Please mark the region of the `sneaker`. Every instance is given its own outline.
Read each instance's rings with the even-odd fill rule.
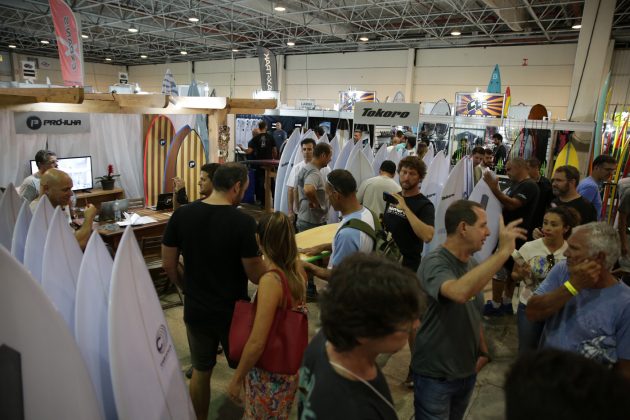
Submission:
[[[509,304],[502,304],[499,310],[500,310],[501,313],[507,315],[514,315],[514,313],[512,303],[507,303]]]
[[[492,300],[488,300],[484,306],[483,315],[486,316],[501,316],[505,314],[502,309],[502,306],[496,307],[493,305],[493,301]]]

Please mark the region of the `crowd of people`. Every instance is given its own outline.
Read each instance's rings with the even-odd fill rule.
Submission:
[[[378,356],[396,352],[408,344],[411,352],[407,385],[413,388],[415,419],[460,419],[467,409],[479,371],[493,359],[483,328],[483,318],[513,315],[515,295],[519,360],[508,375],[506,384],[507,418],[529,418],[517,410],[529,396],[525,383],[538,384],[546,380],[542,372],[528,373],[526,367],[547,363],[561,375],[571,375],[571,366],[577,366],[575,372],[596,372],[603,387],[630,382],[630,288],[613,273],[620,256],[627,252],[626,236],[602,220],[600,188],[617,166],[613,157],[603,155],[594,160],[592,175],[581,181],[577,167],[558,166],[549,180],[542,176],[538,159],[510,158],[504,166],[511,185],[504,191],[489,169],[494,166],[483,147],[471,149],[475,183],[483,180],[503,207],[496,249],[484,262],[474,258],[490,233],[485,209],[475,201],[455,200],[445,212],[446,241],[422,258],[423,246],[434,238],[435,207],[419,190],[428,169],[422,159],[411,152],[397,164],[384,160],[378,175],[359,184],[348,170],[326,168],[334,153],[328,142],[307,139],[300,142],[304,161],[289,174],[289,213],[266,213],[259,222],[238,208],[250,181],[246,167],[238,163],[203,165],[199,199],[186,197],[181,181],[173,180],[177,206],[165,230],[162,248],[163,267],[171,281],[184,291],[184,317],[192,364],[190,395],[198,418],[207,419],[210,402],[212,373],[221,347],[234,373],[228,388],[228,397],[244,405],[246,418],[288,418],[296,402],[300,418],[398,418]],[[303,352],[302,367],[291,374],[262,367],[260,361],[283,309],[307,313],[306,300],[317,300],[321,318],[315,321],[320,328]],[[45,194],[53,205],[68,206],[73,182],[54,166],[55,153],[44,151],[35,156],[40,172],[25,180],[20,192],[27,198],[37,186],[34,204]],[[231,330],[235,303],[248,299],[248,280],[258,286],[252,327],[239,360],[230,358]],[[324,225],[332,208],[342,219],[330,243],[299,250],[295,235]],[[381,231],[395,243],[401,256],[397,260],[374,251]],[[320,255],[331,252],[325,263],[303,262],[299,254]],[[276,153],[276,143],[287,139],[281,136],[257,137]],[[630,193],[621,200],[620,217],[629,215]],[[611,413],[622,403],[620,393],[611,393]],[[484,303],[483,290],[492,284],[492,299]],[[316,291],[314,277],[326,281],[324,290]],[[77,241],[84,243],[86,231],[77,229]],[[496,154],[506,153],[498,135]],[[88,207],[85,218],[93,218],[95,211]],[[407,148],[412,137],[401,133]],[[565,394],[562,398],[579,400],[578,396]],[[539,390],[539,402],[549,398]],[[547,383],[548,394],[556,391]]]

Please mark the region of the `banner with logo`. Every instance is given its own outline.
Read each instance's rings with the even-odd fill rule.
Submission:
[[[72,134],[90,132],[90,123],[89,114],[83,113],[66,113],[44,112],[14,112],[14,119],[16,134]]]
[[[484,92],[476,92],[472,93],[456,93],[455,114],[457,116],[474,116],[500,118],[502,117],[503,111],[504,95]]]
[[[400,125],[413,127],[417,125],[419,121],[420,104],[398,103],[385,103],[363,102],[358,102],[354,104],[354,115],[353,119],[355,124],[363,124],[384,125],[393,126]]]
[[[62,0],[49,0],[55,30],[62,73],[62,77],[66,86],[84,86],[83,58],[80,31],[80,25],[69,6]]]
[[[257,48],[259,59],[262,91],[278,91],[277,70],[277,64],[275,56],[268,48],[262,47]]]

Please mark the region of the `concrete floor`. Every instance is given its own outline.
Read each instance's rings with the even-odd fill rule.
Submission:
[[[470,405],[465,418],[491,420],[504,418],[504,402],[503,387],[504,377],[511,363],[515,360],[517,344],[516,323],[514,316],[505,316],[500,318],[486,319],[485,324],[487,340],[493,360],[480,372]],[[409,349],[406,347],[391,357],[383,370],[390,387],[399,418],[403,420],[413,419],[413,392],[401,384],[406,377],[410,356]],[[240,417],[225,395],[233,371],[227,366],[225,358],[220,356],[212,378],[211,408],[209,418],[225,420]],[[183,371],[190,367],[190,357],[183,320],[183,307],[167,309],[165,313],[170,330]],[[309,331],[311,338],[317,329],[319,311],[316,303],[309,303]],[[325,282],[320,282],[318,288],[324,287]],[[254,286],[250,284],[250,291],[254,291]],[[294,406],[295,418],[297,414]],[[485,296],[489,296],[488,290]]]

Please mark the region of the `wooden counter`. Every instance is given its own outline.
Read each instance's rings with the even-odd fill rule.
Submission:
[[[105,190],[98,188],[93,188],[89,193],[85,192],[77,193],[76,195],[77,201],[76,205],[79,207],[84,207],[88,204],[92,204],[100,210],[100,204],[104,202],[111,201],[124,198],[124,190],[120,188],[115,188],[111,190]]]

